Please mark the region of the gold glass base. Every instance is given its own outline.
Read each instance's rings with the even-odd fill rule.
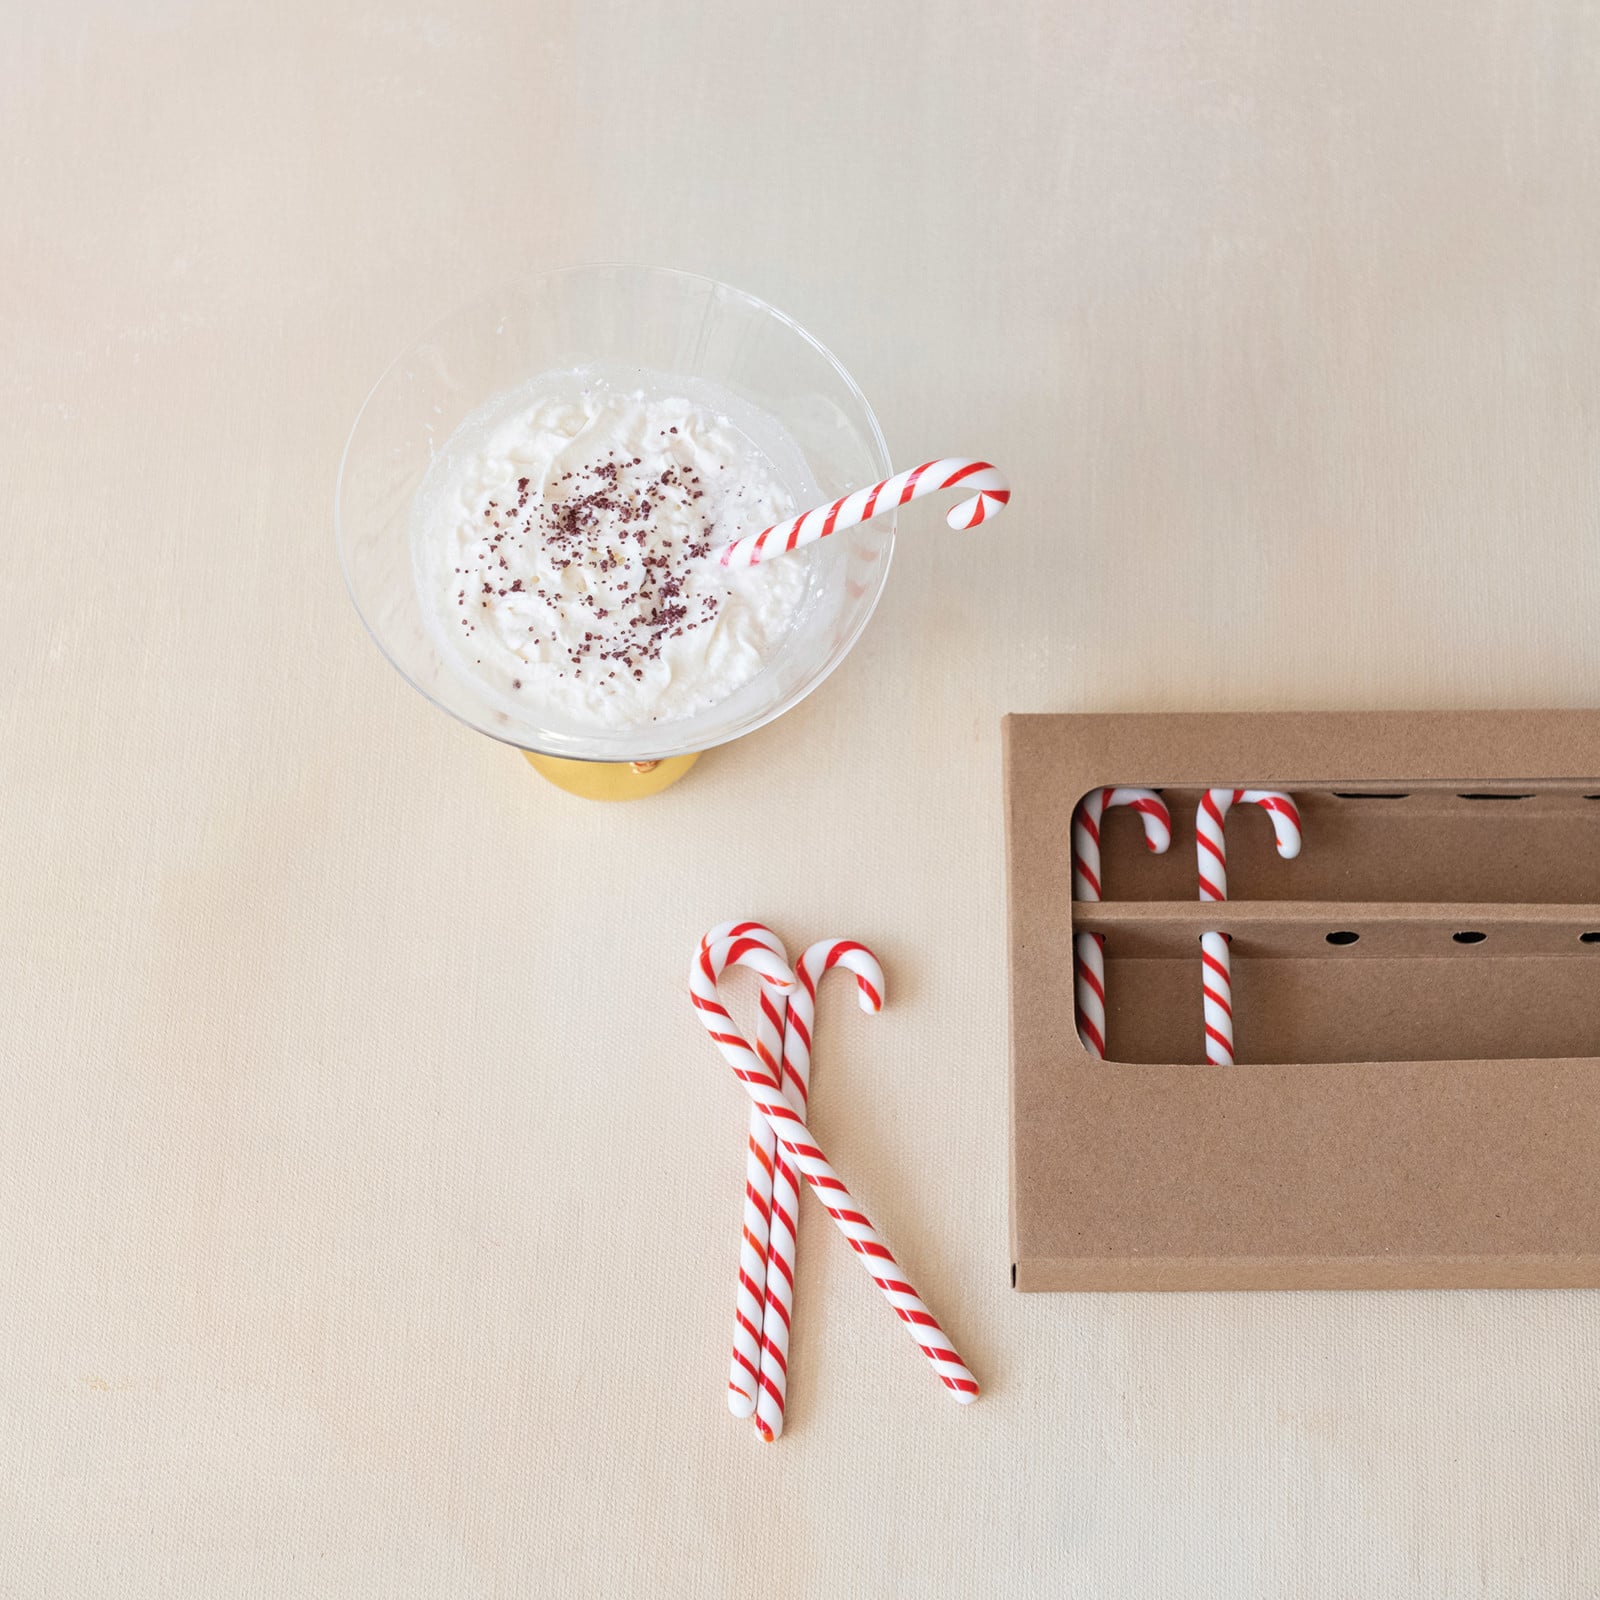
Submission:
[[[698,753],[651,762],[595,762],[552,757],[531,751],[523,751],[525,758],[543,778],[563,790],[586,799],[606,801],[630,800],[657,794],[679,781],[698,760]]]

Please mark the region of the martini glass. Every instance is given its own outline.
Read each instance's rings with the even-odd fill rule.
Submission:
[[[823,500],[889,476],[890,464],[880,428],[864,396],[837,359],[794,321],[751,295],[704,277],[652,267],[596,264],[550,272],[495,289],[444,319],[401,355],[374,386],[354,424],[340,468],[336,493],[336,535],[347,587],[366,628],[387,659],[420,694],[473,729],[516,748],[549,780],[590,798],[633,798],[657,792],[681,778],[702,752],[760,728],[802,700],[841,663],[871,616],[885,582],[893,548],[894,516],[854,528],[779,559],[803,563],[806,594],[788,633],[758,674],[729,697],[684,718],[628,729],[558,723],[549,712],[508,710],[493,702],[444,656],[417,589],[412,552],[418,490],[431,463],[461,423],[492,399],[546,374],[592,367],[717,386],[783,428],[803,459]]]

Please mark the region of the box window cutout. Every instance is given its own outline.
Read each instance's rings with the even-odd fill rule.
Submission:
[[[1294,797],[1304,825],[1304,848],[1294,860],[1278,857],[1267,817],[1239,806],[1226,819],[1228,900],[1202,903],[1198,896],[1195,819],[1204,788],[1182,783],[1163,785],[1174,836],[1165,855],[1149,852],[1139,817],[1128,807],[1107,810],[1101,824],[1101,901],[1053,906],[1063,936],[1090,931],[1102,937],[1106,972],[1106,1067],[1204,1064],[1199,935],[1210,930],[1229,936],[1239,1065],[1600,1056],[1600,988],[1579,959],[1600,943],[1600,810],[1587,801],[1595,779],[1555,781],[1530,789],[1465,787],[1460,778],[1366,788],[1271,783],[1249,769],[1234,779],[1246,787],[1282,787]],[[1115,771],[1106,779],[1134,783],[1146,773]]]

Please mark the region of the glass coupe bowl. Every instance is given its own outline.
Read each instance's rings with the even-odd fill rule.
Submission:
[[[892,514],[782,557],[807,566],[808,593],[792,629],[758,675],[731,696],[688,717],[632,729],[566,726],[493,705],[445,659],[425,616],[414,577],[412,543],[416,496],[430,463],[462,422],[492,399],[543,374],[584,367],[625,368],[716,385],[781,425],[797,445],[824,501],[890,475],[890,463],[875,415],[849,374],[817,340],[772,306],[727,285],[681,271],[625,265],[596,265],[553,271],[492,291],[443,320],[400,356],[376,384],[357,417],[344,452],[336,492],[336,535],[344,576],[358,612],[383,654],[419,693],[472,728],[524,751],[539,769],[559,783],[569,762],[620,764],[624,773],[674,763],[637,793],[665,786],[698,753],[759,728],[797,703],[839,666],[870,617],[886,580],[895,536]],[[598,773],[569,775],[573,789],[608,793],[617,786]]]

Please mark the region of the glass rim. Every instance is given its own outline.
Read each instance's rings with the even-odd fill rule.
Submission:
[[[859,406],[883,476],[893,472],[887,445],[876,414],[859,384],[831,349],[791,316],[760,297],[710,275],[644,262],[595,260],[546,269],[507,279],[484,289],[436,319],[403,346],[372,383],[354,417],[341,454],[334,484],[334,538],[341,574],[348,598],[366,633],[385,660],[422,699],[471,730],[516,749],[557,759],[605,764],[659,760],[699,753],[758,731],[798,705],[831,676],[846,659],[880,604],[894,555],[897,516],[893,512],[883,521],[885,543],[873,594],[828,660],[789,696],[741,725],[737,731],[710,738],[672,741],[659,745],[642,742],[667,728],[595,729],[593,739],[613,738],[622,747],[631,737],[641,740],[641,749],[620,748],[613,754],[579,753],[563,748],[552,749],[515,734],[486,727],[436,697],[399,662],[371,623],[357,594],[347,553],[342,502],[347,465],[370,408],[398,368],[434,335],[482,303],[561,277],[610,271],[672,279],[736,298],[782,325],[822,358]],[[687,727],[696,719],[692,716],[676,720]]]

